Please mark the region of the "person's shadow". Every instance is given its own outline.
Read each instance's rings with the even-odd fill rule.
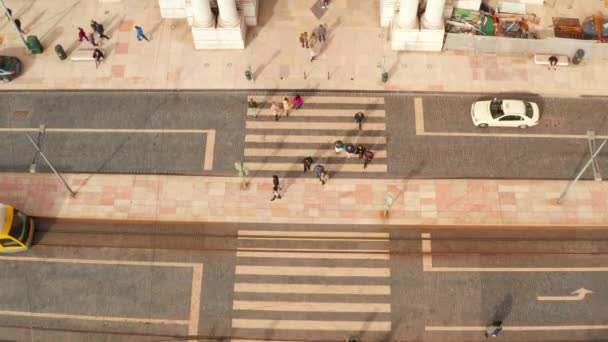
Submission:
[[[508,294],[498,306],[492,318],[492,322],[489,323],[498,322],[502,322],[506,320],[506,319],[510,314],[512,310],[513,302],[513,298],[511,294]]]

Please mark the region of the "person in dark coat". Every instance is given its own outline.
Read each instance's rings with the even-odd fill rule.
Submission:
[[[304,172],[309,171],[311,168],[312,163],[314,162],[312,157],[308,156],[309,157],[304,158],[302,162],[303,164]]]

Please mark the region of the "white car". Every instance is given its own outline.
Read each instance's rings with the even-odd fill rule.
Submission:
[[[539,108],[536,103],[527,101],[510,99],[498,99],[496,98],[490,101],[478,101],[473,104],[471,108],[471,115],[474,125],[478,127],[514,127],[525,128],[537,125],[539,118]]]

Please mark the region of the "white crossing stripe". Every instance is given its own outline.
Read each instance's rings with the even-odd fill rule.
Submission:
[[[332,144],[336,141],[340,140],[346,143],[359,144],[386,144],[386,137],[382,136],[341,136],[336,135],[332,136],[324,135],[320,136],[310,135],[263,135],[247,134],[245,138],[245,142],[274,143],[330,143]]]
[[[333,149],[310,149],[288,148],[245,148],[244,153],[245,156],[269,156],[292,157],[305,156],[329,158],[329,157],[342,158],[348,159],[348,156],[345,152],[341,153],[337,153]],[[387,154],[385,150],[373,150],[374,154],[374,158],[387,158]],[[351,159],[357,159],[359,156],[355,156]]]
[[[367,110],[362,108],[358,109],[300,109],[291,111],[290,117],[353,117],[353,124],[355,123],[354,118],[355,113],[359,112],[363,112],[366,118],[385,117],[385,111],[377,109]],[[269,108],[263,108],[258,110],[258,115],[267,116],[274,116],[274,115]],[[363,125],[365,126],[365,122]]]
[[[347,232],[315,231],[278,231],[256,230],[238,230],[238,237],[262,237],[260,236],[273,237],[279,236],[286,237],[288,236],[293,237],[340,237],[363,238],[382,238],[389,239],[389,233],[379,232]]]
[[[357,129],[356,123],[326,122],[316,122],[294,121],[246,121],[246,129],[288,129],[311,130],[353,130]],[[365,131],[382,131],[386,130],[386,123],[365,123]]]
[[[375,163],[372,161],[367,167],[366,169],[363,169],[363,161],[359,164],[323,164],[326,170],[331,174],[333,172],[387,172],[387,165]],[[270,171],[302,171],[302,163],[267,163],[245,162],[245,164],[249,170]]]
[[[391,305],[387,303],[343,303],[321,302],[290,302],[268,301],[245,301],[235,300],[233,303],[233,310],[245,310],[268,311],[303,312],[341,312],[382,313],[390,313]]]
[[[300,252],[276,252],[272,251],[266,252],[252,251],[238,250],[236,256],[241,257],[268,258],[287,258],[310,259],[358,259],[381,260],[390,260],[389,249],[376,254],[366,253],[349,253],[350,251],[337,250],[333,253]]]
[[[232,328],[253,329],[284,330],[304,330],[337,331],[391,331],[391,322],[357,321],[324,321],[302,320],[281,320],[259,319],[232,319]]]
[[[384,104],[384,97],[359,97],[337,96],[302,96],[304,102],[303,109],[307,103],[334,104],[334,103],[349,104]],[[256,102],[270,102],[274,101],[280,106],[285,96],[280,97],[278,96],[249,96],[248,99],[253,97]],[[292,102],[294,96],[287,96]]]
[[[390,286],[378,285],[340,285],[318,284],[286,284],[264,283],[235,283],[234,292],[268,293],[317,294],[342,294],[365,295],[390,295]]]
[[[260,266],[236,265],[235,275],[269,275],[292,276],[313,276],[336,277],[390,277],[390,268],[373,268],[351,267],[305,267],[283,266]]]

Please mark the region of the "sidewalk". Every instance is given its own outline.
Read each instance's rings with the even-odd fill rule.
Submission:
[[[229,51],[194,51],[190,29],[185,20],[161,19],[156,0],[121,1],[104,3],[93,0],[67,3],[61,0],[29,2],[6,1],[28,32],[39,37],[46,49],[44,55],[28,56],[5,18],[0,19],[0,54],[19,56],[25,64],[25,74],[9,84],[3,84],[1,89],[301,89],[340,89],[449,92],[526,92],[566,96],[607,94],[608,78],[604,77],[606,60],[585,60],[581,65],[559,68],[556,72],[535,64],[531,55],[480,54],[451,51],[436,53],[393,52],[387,39],[389,32],[379,26],[379,1],[358,1],[334,0],[327,14],[319,22],[310,11],[310,6],[315,0],[297,1],[289,0],[261,1],[258,26],[249,28],[246,49]],[[106,53],[106,61],[96,70],[93,61],[75,62],[70,60],[60,61],[52,49],[58,43],[70,52],[78,49],[77,26],[88,29],[91,18],[103,23],[111,40],[103,42],[101,49]],[[301,31],[311,31],[321,21],[329,26],[328,43],[315,61],[310,64],[308,52],[299,46],[298,37]],[[150,43],[137,41],[133,29],[134,24],[142,26],[152,39]],[[385,69],[390,75],[388,83],[381,83],[379,66],[385,57]],[[243,74],[250,64],[254,72],[255,84],[246,80]],[[84,41],[85,48],[92,47]]]
[[[11,204],[34,216],[66,218],[166,221],[286,223],[343,224],[355,219],[357,224],[414,224],[479,225],[497,224],[508,225],[605,225],[608,220],[608,184],[604,182],[583,181],[574,185],[562,206],[555,203],[566,183],[562,181],[454,180],[354,180],[330,179],[324,187],[316,178],[283,179],[284,197],[271,202],[272,179],[253,179],[248,190],[241,191],[239,178],[202,177],[65,174],[65,178],[78,195],[72,199],[56,177],[51,174],[2,173],[0,177],[0,202]],[[396,197],[388,218],[383,217],[383,202],[388,191]]]

